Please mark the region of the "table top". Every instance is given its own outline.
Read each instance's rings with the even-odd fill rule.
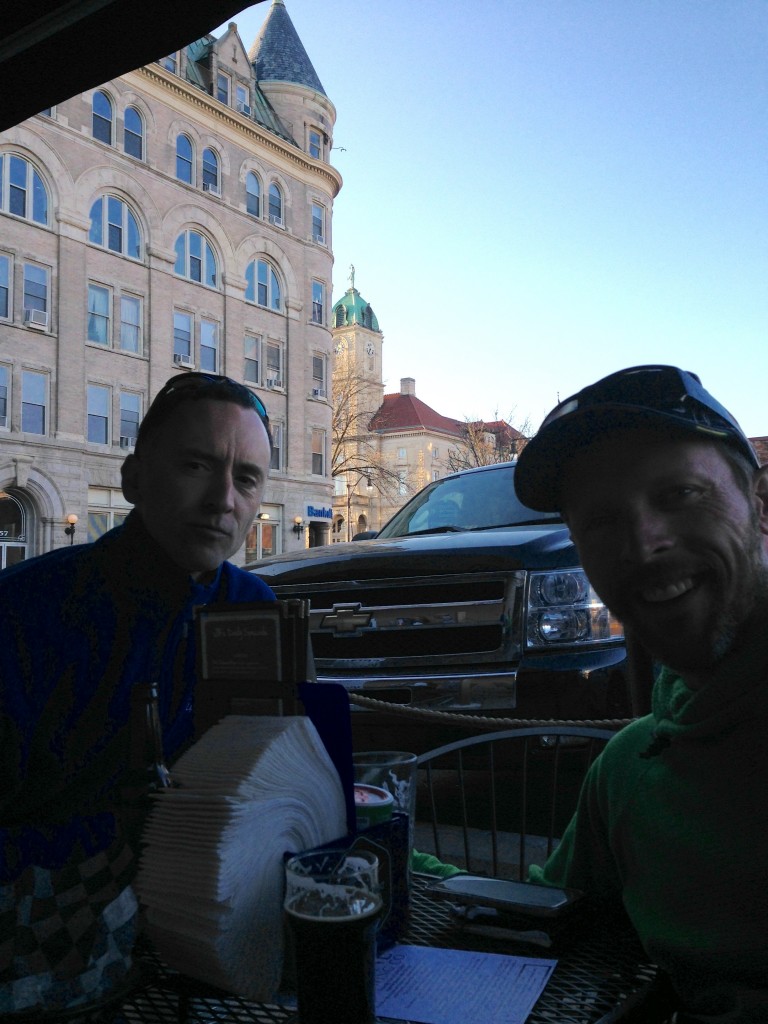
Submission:
[[[628,1011],[642,1001],[655,977],[655,971],[632,936],[601,933],[600,929],[581,930],[553,950],[542,950],[504,940],[486,938],[464,932],[454,925],[448,905],[429,897],[425,890],[430,880],[414,876],[409,923],[401,942],[413,944],[543,957],[559,961],[550,980],[526,1024],[608,1024],[623,1019]],[[148,955],[144,960],[149,980],[123,1003],[115,1024],[239,1024],[287,1024],[294,1019],[295,1012],[275,1004],[258,1004],[205,987],[166,969]]]

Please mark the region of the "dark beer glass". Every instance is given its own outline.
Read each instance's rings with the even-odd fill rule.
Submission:
[[[375,978],[376,932],[382,905],[378,888],[376,856],[368,852],[347,855],[344,850],[294,856],[286,866],[286,887],[285,908],[289,934],[293,943],[299,1021],[303,1024],[375,1024]]]

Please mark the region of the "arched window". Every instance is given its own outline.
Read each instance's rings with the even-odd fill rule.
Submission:
[[[246,181],[246,205],[247,213],[255,217],[261,217],[261,186],[258,176],[252,171],[247,174]]]
[[[283,198],[281,188],[274,182],[270,184],[269,193],[269,218],[270,222],[279,226],[283,226]]]
[[[90,215],[91,221],[89,233],[89,242],[136,260],[142,259],[142,244],[138,223],[135,216],[124,201],[112,195],[105,195],[96,200],[91,208]]]
[[[209,191],[215,194],[220,194],[219,172],[219,159],[216,153],[210,148],[206,148],[203,153],[202,171],[203,175],[203,191]]]
[[[182,134],[177,137],[176,144],[176,176],[178,180],[191,184],[193,183],[193,147],[189,138],[186,135]]]
[[[12,214],[44,225],[48,225],[48,194],[40,175],[31,163],[22,157],[14,154],[0,155],[0,209]]]
[[[217,288],[217,266],[214,251],[209,242],[198,231],[188,230],[178,236],[175,245],[176,256],[175,273],[180,276],[212,288]]]
[[[0,570],[24,560],[27,554],[26,517],[24,508],[16,498],[0,490]]]
[[[124,152],[140,160],[143,159],[144,139],[144,133],[143,122],[140,114],[136,107],[126,107],[124,121]]]
[[[96,91],[93,98],[92,111],[92,131],[94,139],[110,145],[112,144],[113,106],[109,97],[103,91]]]
[[[280,311],[282,307],[281,286],[276,272],[270,263],[262,258],[250,262],[246,268],[245,274],[247,283],[245,294],[246,301],[254,302],[259,305],[273,310]]]

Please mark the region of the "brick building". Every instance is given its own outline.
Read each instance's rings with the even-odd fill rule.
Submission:
[[[329,161],[335,112],[281,1],[273,0],[259,35],[247,51],[233,22],[219,39],[211,35],[159,61],[68,100],[0,134],[0,567],[70,542],[91,541],[128,513],[120,488],[120,466],[149,402],[169,376],[192,368],[228,374],[257,391],[269,410],[276,442],[263,508],[237,561],[328,539],[330,527],[330,313],[333,203],[342,180]],[[78,516],[73,536],[64,534],[67,517]]]

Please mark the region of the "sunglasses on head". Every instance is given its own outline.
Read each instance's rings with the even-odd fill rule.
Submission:
[[[212,386],[225,387],[245,399],[248,403],[257,413],[269,433],[269,418],[266,408],[260,398],[244,385],[226,376],[198,371],[184,373],[170,379],[158,393],[153,402],[153,406],[174,395],[186,392],[200,391]]]

